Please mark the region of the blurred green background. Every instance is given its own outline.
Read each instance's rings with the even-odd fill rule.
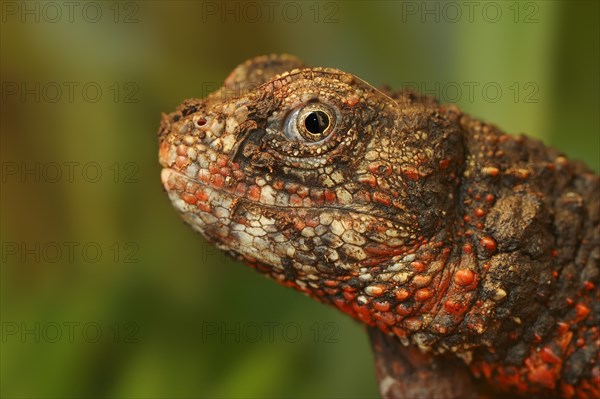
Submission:
[[[239,63],[254,55],[285,52],[297,55],[311,65],[336,67],[353,73],[375,85],[410,86],[459,104],[465,111],[495,123],[510,133],[528,133],[600,169],[599,2],[550,1],[538,2],[449,2],[275,2],[267,3],[219,2],[3,2],[2,7],[1,44],[2,111],[1,116],[2,191],[1,196],[1,397],[11,398],[119,397],[123,398],[292,397],[360,398],[377,396],[371,353],[362,327],[335,311],[276,284],[219,254],[181,222],[161,189],[155,136],[161,112],[171,112],[184,98],[204,96]]]

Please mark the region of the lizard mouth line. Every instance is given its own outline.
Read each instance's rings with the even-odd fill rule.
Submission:
[[[161,172],[161,179],[163,186],[167,192],[172,191],[172,187],[169,186],[169,178],[171,175],[175,175],[185,180],[193,183],[205,188],[233,197],[236,201],[238,205],[241,201],[268,209],[272,209],[276,211],[303,210],[330,210],[347,213],[352,213],[366,216],[370,218],[380,219],[397,226],[402,225],[397,222],[385,216],[359,209],[350,209],[345,207],[326,205],[312,207],[300,206],[284,206],[267,204],[249,199],[243,196],[237,196],[224,190],[212,186],[195,178],[189,176],[184,173],[169,167],[164,167]]]

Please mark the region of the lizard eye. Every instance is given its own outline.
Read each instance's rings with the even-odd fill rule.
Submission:
[[[328,137],[334,129],[336,121],[335,112],[328,106],[318,103],[314,103],[294,110],[288,117],[285,124],[285,133],[288,138],[297,141],[303,141],[311,143],[316,143],[321,141]]]

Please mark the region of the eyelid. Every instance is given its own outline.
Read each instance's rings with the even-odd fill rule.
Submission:
[[[300,111],[304,107],[299,107],[287,115],[284,124],[284,132],[288,138],[298,141],[303,141],[304,139],[300,134],[297,129],[297,122],[296,124],[297,117]]]

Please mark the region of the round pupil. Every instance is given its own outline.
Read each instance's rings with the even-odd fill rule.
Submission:
[[[329,125],[329,116],[325,112],[321,111],[314,111],[309,113],[306,117],[304,121],[305,126],[308,131],[313,134],[318,134],[322,133],[326,130]]]

